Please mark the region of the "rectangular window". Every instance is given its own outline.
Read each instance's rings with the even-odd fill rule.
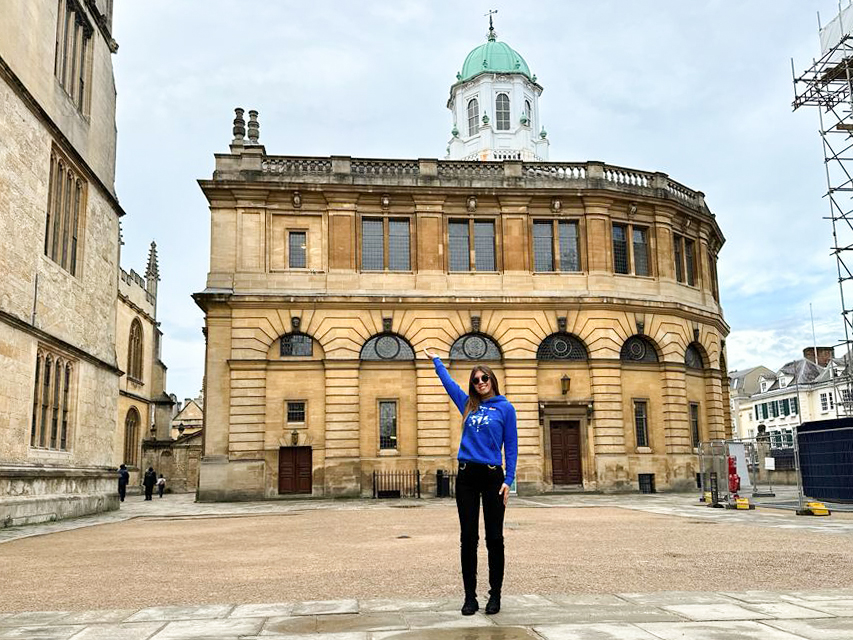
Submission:
[[[566,272],[573,272],[580,271],[580,261],[579,242],[578,225],[576,222],[560,221],[559,226],[560,250],[559,254],[560,258],[560,270]]]
[[[638,448],[643,447],[649,447],[648,428],[648,410],[647,401],[643,400],[634,400],[634,417],[636,440],[636,445]]]
[[[773,401],[769,403],[770,407],[770,416],[771,418],[775,418],[779,416],[778,405],[776,401]]]
[[[85,206],[85,195],[86,183],[63,155],[54,147],[51,152],[49,174],[48,195],[46,208],[44,254],[73,275],[77,275],[79,228],[82,222]]]
[[[835,408],[835,397],[833,392],[828,392],[829,409],[832,410]]]
[[[410,271],[410,241],[409,220],[405,219],[389,219],[388,248],[388,268],[392,271]]]
[[[627,228],[623,225],[613,224],[613,244],[614,272],[620,274],[629,274],[629,269],[627,235]]]
[[[58,0],[58,13],[56,39],[54,72],[58,82],[71,99],[77,110],[84,114],[88,114],[90,100],[89,89],[91,40],[94,30],[81,4],[76,0]]]
[[[780,409],[780,414],[783,416],[787,416],[791,414],[790,407],[790,399],[784,399],[780,401],[781,406]]]
[[[821,411],[825,412],[829,410],[828,399],[828,394],[824,393],[820,393],[820,401]]]
[[[379,411],[380,425],[379,434],[380,450],[393,450],[397,449],[397,401],[379,401]]]
[[[548,272],[555,271],[554,264],[553,239],[553,223],[550,221],[534,221],[533,227],[534,270],[538,272]]]
[[[476,271],[496,271],[495,240],[495,226],[493,221],[474,221],[474,245],[475,265]]]
[[[798,398],[790,398],[791,414],[794,415],[798,415],[799,411]],[[832,403],[829,404],[832,405]]]
[[[300,401],[296,402],[287,402],[287,423],[304,423],[306,419],[305,405],[305,401]]]
[[[695,242],[692,240],[685,239],[685,256],[686,270],[687,284],[691,286],[696,286],[695,269]]]
[[[650,276],[648,241],[648,234],[646,229],[633,227],[633,251],[634,273],[641,276]]]
[[[699,403],[690,403],[689,407],[692,444],[694,448],[699,446],[700,440],[699,410]]]
[[[296,269],[307,267],[307,247],[306,243],[307,239],[307,235],[305,231],[291,231],[289,234],[289,241],[288,245],[289,253],[289,268]]]
[[[468,221],[451,221],[449,224],[449,271],[470,271],[470,257],[469,226]]]
[[[384,253],[383,230],[384,224],[382,219],[362,219],[362,270],[366,271],[371,270],[384,270]]]
[[[679,282],[684,282],[684,238],[678,235],[674,235],[674,255],[676,280]]]

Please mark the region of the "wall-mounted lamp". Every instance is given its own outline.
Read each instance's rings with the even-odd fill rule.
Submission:
[[[295,429],[294,428],[291,432],[291,443],[293,446],[297,446],[299,437],[299,432]]]
[[[564,374],[561,378],[561,387],[562,395],[567,395],[569,391],[571,379],[568,375]]]
[[[593,401],[590,401],[588,405],[587,404],[587,409],[586,414],[587,412],[587,418],[589,419],[592,417],[594,408]]]

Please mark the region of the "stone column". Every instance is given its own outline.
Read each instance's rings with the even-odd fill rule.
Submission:
[[[361,479],[359,437],[360,421],[359,398],[359,361],[325,361],[325,411],[326,415],[325,434],[325,457],[326,461],[325,478],[325,490],[327,495],[338,496],[359,496],[361,492]]]
[[[688,417],[685,367],[679,363],[665,362],[661,366],[661,391],[663,404],[664,432],[665,449],[667,454],[676,453],[690,453],[692,448]]]
[[[543,482],[542,438],[539,424],[538,403],[537,360],[507,360],[505,364],[505,385],[504,394],[516,409],[518,436],[518,463],[516,475],[519,489],[522,493],[527,489],[534,491],[542,490]]]

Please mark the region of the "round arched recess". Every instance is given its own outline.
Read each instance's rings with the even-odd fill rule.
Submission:
[[[383,333],[374,336],[368,339],[363,346],[360,353],[360,359],[366,361],[411,361],[415,359],[415,355],[414,350],[405,338],[395,333]]]
[[[502,358],[502,353],[500,347],[494,339],[483,333],[472,332],[459,337],[451,347],[449,355],[450,360],[489,361],[500,361]]]
[[[652,341],[644,336],[639,335],[635,335],[628,338],[623,345],[620,354],[621,361],[640,363],[657,363],[659,360],[656,347]]]
[[[685,350],[685,365],[687,369],[694,370],[704,370],[707,359],[703,356],[703,349],[696,343],[690,343]]]
[[[540,344],[537,350],[537,360],[556,360],[585,361],[589,359],[588,352],[583,342],[575,336],[566,332],[556,332],[546,337]]]

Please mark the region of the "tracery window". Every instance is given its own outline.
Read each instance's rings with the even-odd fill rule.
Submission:
[[[126,414],[125,426],[124,455],[124,463],[129,466],[134,467],[138,465],[138,448],[140,417],[139,413],[135,407],[131,407]]]
[[[567,360],[584,361],[588,359],[587,349],[581,340],[571,334],[564,332],[557,332],[545,338],[540,344],[537,350],[537,360]]]
[[[287,356],[311,357],[313,354],[313,340],[309,335],[297,332],[283,335],[280,340],[280,356]]]
[[[143,332],[141,322],[135,317],[130,326],[128,345],[127,371],[129,378],[141,383],[143,377]]]
[[[656,350],[653,344],[646,338],[642,336],[636,335],[627,339],[623,345],[620,354],[620,359],[624,361],[641,362],[653,363],[658,362],[658,358]]]
[[[36,360],[30,443],[30,447],[64,451],[68,449],[70,431],[73,395],[73,362],[40,346]]]
[[[449,355],[451,360],[480,360],[495,361],[501,359],[501,351],[497,343],[490,337],[481,333],[473,332],[464,335],[457,339],[451,347]]]
[[[94,30],[78,0],[58,0],[58,14],[55,53],[55,75],[60,85],[71,99],[78,111],[88,115],[90,98],[91,41]]]
[[[704,368],[703,359],[699,350],[694,344],[689,344],[685,352],[685,364],[687,368],[692,369],[701,370]]]
[[[510,101],[508,95],[501,93],[496,97],[496,129],[502,131],[510,129]]]
[[[362,348],[360,355],[360,360],[377,361],[411,361],[415,359],[414,350],[406,340],[397,334],[391,333],[384,333],[372,337],[366,342]]]
[[[474,98],[469,101],[467,106],[468,128],[468,135],[471,136],[475,135],[478,131],[479,127],[479,106],[477,98]]]
[[[51,150],[44,246],[44,254],[50,258],[73,275],[77,275],[78,248],[78,240],[85,207],[85,197],[86,183],[72,167],[69,162],[55,148]]]

